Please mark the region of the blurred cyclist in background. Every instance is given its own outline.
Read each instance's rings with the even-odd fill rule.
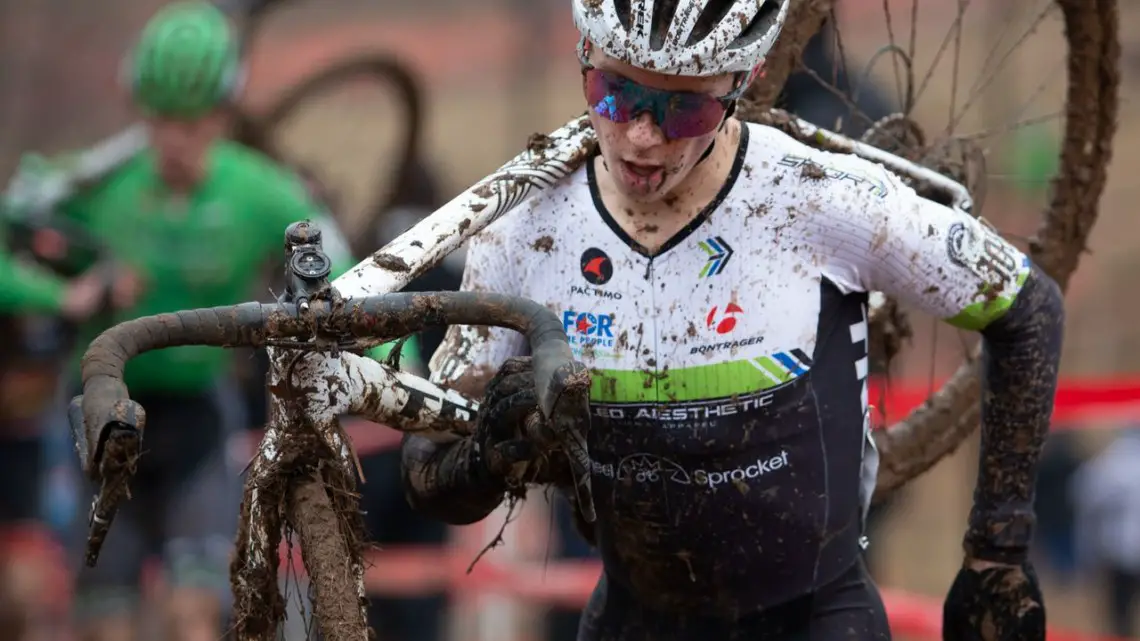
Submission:
[[[283,231],[291,222],[308,219],[320,222],[336,276],[354,263],[331,219],[313,202],[299,178],[261,155],[224,139],[231,118],[229,107],[242,89],[244,76],[236,34],[224,14],[210,3],[193,0],[166,5],[146,26],[123,66],[123,80],[149,131],[150,147],[61,205],[58,213],[100,239],[116,260],[121,278],[111,292],[115,307],[108,320],[115,323],[155,313],[236,303],[248,299],[260,280],[266,261],[281,261]],[[228,565],[240,499],[239,469],[228,459],[225,446],[228,433],[245,422],[243,405],[231,378],[232,359],[224,350],[206,347],[181,347],[149,353],[130,362],[125,381],[148,414],[146,454],[141,458],[131,500],[122,507],[94,568],[79,569],[74,605],[81,640],[126,641],[137,637],[135,625],[143,565],[153,554],[162,556],[165,583],[169,591],[164,611],[167,639],[216,641],[229,596]],[[42,172],[45,185],[60,163],[24,161],[24,181],[32,170]],[[79,345],[85,346],[105,325],[101,323],[83,326]],[[77,520],[77,553],[82,547],[87,521],[85,513]],[[71,391],[77,391],[77,369],[71,373]]]

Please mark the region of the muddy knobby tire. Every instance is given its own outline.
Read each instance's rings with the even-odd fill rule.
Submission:
[[[324,641],[368,641],[369,635],[364,604],[358,594],[359,584],[356,569],[361,563],[357,532],[347,531],[355,529],[344,517],[330,493],[330,485],[316,472],[296,476],[291,482],[286,505],[288,521],[299,536],[303,561],[313,589],[314,619]]]

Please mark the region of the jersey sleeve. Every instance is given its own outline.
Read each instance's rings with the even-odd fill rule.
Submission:
[[[923,198],[885,168],[852,156],[825,154],[828,167],[865,179],[858,181],[829,178],[802,178],[816,184],[804,192],[804,199],[817,201],[816,216],[810,216],[808,234],[824,245],[828,260],[824,273],[839,286],[849,291],[881,291],[961,329],[980,331],[1009,310],[1031,272],[1029,258],[984,223],[967,214]]]
[[[527,348],[525,337],[515,331],[503,328],[464,326],[452,326],[429,363],[432,381],[443,386],[453,388],[472,396],[481,396],[483,386],[505,360],[511,357],[525,355]],[[467,257],[460,291],[487,292],[519,296],[521,274],[510,253],[513,220],[520,218],[521,211],[516,210],[488,227],[469,241]],[[525,210],[528,206],[524,205],[519,210]]]

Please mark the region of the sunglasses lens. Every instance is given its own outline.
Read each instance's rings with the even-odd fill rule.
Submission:
[[[585,73],[585,95],[591,110],[615,123],[628,123],[638,112],[647,111],[654,115],[666,136],[671,139],[701,136],[711,132],[719,125],[725,114],[725,107],[720,101],[710,95],[682,92],[674,92],[645,87],[619,75],[595,69],[588,69]]]
[[[720,124],[725,114],[725,107],[721,102],[708,95],[690,94],[673,94],[673,99],[670,100],[661,126],[668,138],[685,138],[705,135],[715,130]]]
[[[630,120],[634,103],[630,99],[629,92],[632,82],[622,77],[595,69],[588,69],[585,74],[585,95],[591,110],[616,123],[624,123]]]

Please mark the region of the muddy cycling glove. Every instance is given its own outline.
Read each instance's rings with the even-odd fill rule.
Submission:
[[[533,364],[529,357],[517,357],[506,360],[488,385],[479,412],[475,438],[481,463],[490,475],[507,480],[508,484],[569,482],[569,469],[563,456],[553,455],[557,442],[552,433],[544,425],[538,408],[534,382]]]
[[[1019,566],[1001,566],[978,571],[965,567],[960,570],[946,598],[943,613],[943,640],[948,641],[1045,641],[1046,619],[1043,595],[1035,571],[1027,560]]]

